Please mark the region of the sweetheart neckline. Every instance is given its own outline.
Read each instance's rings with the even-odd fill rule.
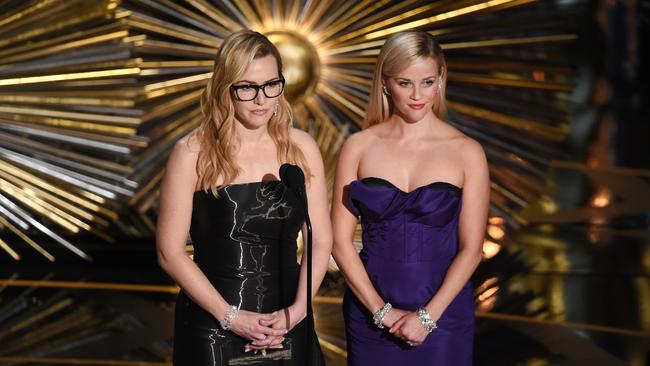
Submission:
[[[452,183],[447,182],[443,181],[436,181],[429,183],[425,185],[419,186],[407,192],[398,187],[390,181],[384,178],[378,177],[370,176],[362,178],[355,180],[362,183],[368,187],[369,186],[365,184],[364,180],[373,179],[382,181],[386,183],[396,190],[403,194],[407,195],[425,188],[436,189],[435,185],[442,185],[451,188],[459,193],[462,192],[462,188]]]

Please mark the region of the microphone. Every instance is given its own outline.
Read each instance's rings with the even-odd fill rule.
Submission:
[[[286,163],[280,167],[279,173],[281,181],[289,188],[296,193],[299,193],[299,198],[302,202],[300,203],[306,204],[306,198],[304,194],[305,177],[303,171],[299,166]]]
[[[305,221],[307,232],[307,240],[304,246],[307,256],[307,291],[306,319],[307,323],[305,328],[306,332],[307,348],[306,353],[309,366],[313,363],[314,357],[312,337],[314,333],[314,328],[312,301],[312,228],[308,210],[308,203],[305,191],[305,176],[302,170],[299,166],[286,163],[281,165],[279,173],[281,181],[291,190],[296,194],[302,206],[305,217]]]

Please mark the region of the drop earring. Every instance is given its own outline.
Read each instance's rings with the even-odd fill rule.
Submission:
[[[391,95],[388,90],[386,86],[384,84],[383,86],[383,92],[386,96],[390,96]]]
[[[442,92],[442,88],[441,79],[438,79],[438,84],[437,86],[439,96]]]
[[[278,113],[278,103],[276,103],[274,107],[274,109],[273,116],[276,117]]]

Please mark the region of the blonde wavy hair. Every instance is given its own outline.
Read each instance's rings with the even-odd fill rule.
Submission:
[[[276,59],[279,75],[282,78],[282,64],[279,50],[264,36],[257,32],[246,30],[233,33],[225,39],[216,56],[213,73],[201,97],[202,122],[194,133],[201,146],[196,167],[199,188],[204,191],[210,190],[214,196],[218,196],[216,183],[221,177],[225,186],[230,183],[240,174],[241,170],[234,157],[238,141],[235,128],[236,124],[233,94],[230,87],[241,78],[253,60],[271,55]],[[278,111],[269,120],[268,131],[277,148],[277,159],[280,164],[287,162],[300,166],[308,179],[310,175],[304,154],[296,144],[290,139],[293,117],[290,106],[283,94],[278,97]]]
[[[433,112],[437,117],[442,119],[446,117],[447,111],[445,103],[447,70],[444,54],[438,42],[427,32],[416,30],[409,30],[396,33],[389,37],[381,48],[374,74],[370,92],[368,105],[363,125],[366,128],[384,121],[392,115],[394,106],[391,99],[383,93],[382,87],[384,78],[395,76],[412,64],[427,58],[433,58],[438,68],[438,77],[441,81],[442,85],[438,100],[433,106]]]

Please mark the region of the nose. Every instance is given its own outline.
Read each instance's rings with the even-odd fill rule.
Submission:
[[[255,97],[254,102],[257,105],[262,105],[264,104],[266,100],[266,96],[264,94],[262,89],[258,90],[257,96]]]
[[[420,91],[420,87],[419,85],[415,85],[412,90],[410,97],[410,99],[414,100],[415,101],[419,100],[421,95]]]

